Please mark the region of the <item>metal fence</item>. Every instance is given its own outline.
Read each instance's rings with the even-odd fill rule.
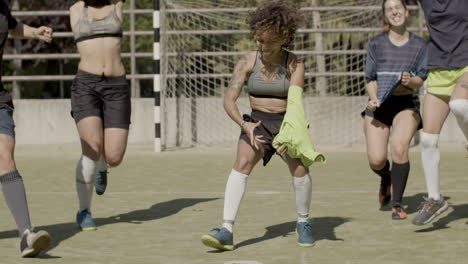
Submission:
[[[130,29],[123,34],[130,37],[130,52],[121,54],[123,58],[130,58],[130,71],[127,77],[131,82],[132,94],[133,97],[140,97],[140,92],[137,88],[136,82],[139,80],[148,80],[153,79],[154,74],[139,74],[136,69],[136,58],[146,58],[151,59],[153,56],[153,52],[136,52],[136,38],[140,36],[152,36],[154,32],[151,27],[146,30],[135,30],[135,17],[139,15],[147,14],[153,14],[153,9],[135,9],[135,0],[129,0],[130,8],[123,13],[130,18]],[[42,54],[4,54],[4,60],[13,60],[17,61],[38,59],[47,60],[63,60],[73,58],[79,58],[79,54],[75,53],[46,53]],[[74,75],[14,75],[10,76],[3,76],[2,80],[8,82],[39,81],[65,81],[74,79]],[[332,32],[336,33],[347,32],[377,32],[381,31],[381,27],[370,27],[366,28],[309,28],[299,29],[297,33],[313,33],[318,34]],[[226,35],[239,34],[249,34],[249,30],[166,30],[160,33],[170,35],[205,34],[222,34]],[[162,9],[161,13],[222,12],[245,12],[253,10],[253,8],[220,8],[216,9],[180,9],[174,10],[166,9]],[[380,6],[338,6],[336,7],[310,7],[301,9],[304,11],[313,11],[318,12],[352,10],[380,10]],[[50,16],[69,16],[68,10],[51,11],[21,11],[13,12],[13,15],[19,18],[25,17]],[[364,54],[367,50],[348,50],[344,51],[334,50],[298,50],[294,53],[305,55],[306,54],[311,55],[356,54]],[[362,76],[363,72],[328,72],[320,69],[325,68],[317,65],[318,72],[308,72],[305,76],[314,77],[345,76]],[[409,10],[418,10],[418,27],[409,28],[410,31],[419,33],[421,35],[426,30],[424,24],[424,15],[421,9],[417,6],[408,6]],[[182,55],[199,56],[238,56],[243,52],[187,52]],[[217,74],[196,74],[195,78],[228,78],[231,73],[219,73]],[[73,37],[73,32],[54,32],[54,38],[69,38]],[[169,74],[164,78],[176,78],[181,75]],[[180,56],[182,53],[169,53],[164,56]]]

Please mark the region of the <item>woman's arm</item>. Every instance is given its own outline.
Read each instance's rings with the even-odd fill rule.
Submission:
[[[304,66],[304,62],[295,55],[291,53],[290,59],[288,63],[288,70],[291,77],[290,78],[290,85],[294,85],[296,86],[303,87],[304,85],[304,77],[305,73]]]
[[[17,26],[13,29],[9,31],[9,34],[14,37],[19,38],[25,38],[36,39],[45,41],[49,43],[52,41],[52,32],[53,32],[52,28],[44,26],[37,28],[29,26],[20,22],[18,22]]]
[[[72,30],[73,32],[74,30],[74,25],[76,24],[80,17],[80,15],[84,6],[84,2],[81,0],[79,0],[69,8],[70,14],[70,23]]]
[[[366,90],[368,95],[370,99],[368,102],[367,109],[372,110],[370,111],[375,111],[377,107],[380,107],[380,101],[377,96],[377,88],[378,90],[377,82],[376,80],[372,80],[366,79]]]
[[[248,64],[248,55],[244,55],[237,63],[234,70],[231,80],[225,94],[224,99],[224,108],[226,112],[232,120],[242,127],[243,123],[243,120],[236,104],[236,101],[239,96],[241,92],[248,74],[250,71]]]

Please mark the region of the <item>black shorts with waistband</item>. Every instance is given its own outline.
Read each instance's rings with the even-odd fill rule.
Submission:
[[[96,75],[79,70],[72,84],[71,93],[71,113],[76,123],[84,118],[92,116],[100,117],[103,121],[104,128],[120,128],[129,129],[131,110],[131,93],[129,84],[125,76],[109,77],[102,75]]]
[[[415,95],[408,95],[396,96],[392,95],[373,112],[369,109],[365,109],[361,114],[362,118],[366,115],[374,118],[391,128],[394,119],[396,115],[402,111],[407,110],[411,110],[415,112],[419,117],[420,123],[419,121],[418,129],[422,129],[422,119],[420,113],[420,105],[419,98]]]
[[[262,143],[264,151],[263,162],[264,167],[276,152],[276,150],[272,144],[274,138],[279,132],[285,113],[272,113],[264,112],[256,110],[252,110],[251,115],[243,114],[243,120],[247,122],[255,122],[261,121],[261,124],[255,128],[254,133],[257,136],[262,135],[265,142],[266,143]],[[248,135],[242,130],[241,131],[240,139],[244,140],[250,144],[250,139]]]

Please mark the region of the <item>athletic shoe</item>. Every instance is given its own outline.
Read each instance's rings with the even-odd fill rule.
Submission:
[[[107,177],[108,171],[106,170],[104,171],[97,171],[96,174],[95,188],[96,194],[100,195],[104,194],[105,191],[107,186]]]
[[[390,176],[387,178],[383,178],[382,176],[379,191],[379,195],[378,195],[380,206],[380,210],[385,210],[386,208],[389,204],[391,200],[391,183]]]
[[[312,235],[311,223],[312,222],[309,221],[305,222],[297,222],[296,227],[296,231],[298,235],[298,245],[302,247],[311,247],[315,245],[315,241]]]
[[[412,223],[416,225],[423,225],[428,223],[432,221],[435,217],[439,215],[448,209],[448,203],[444,200],[442,195],[440,200],[435,200],[431,198],[427,199],[429,198],[424,197],[425,201],[421,202],[421,203],[418,208],[419,210],[417,215],[413,218]]]
[[[405,209],[401,204],[397,203],[398,204],[394,204],[392,208],[392,219],[395,220],[402,220],[407,218],[407,213]]]
[[[87,209],[85,209],[83,210],[78,212],[76,218],[77,223],[82,231],[93,231],[97,230],[96,224],[94,222],[92,218],[91,212]]]
[[[40,231],[36,233],[28,229],[24,231],[21,237],[20,246],[21,257],[34,257],[38,255],[42,251],[46,249],[50,245],[51,241],[51,237],[48,232],[44,231]]]
[[[225,251],[231,251],[234,249],[233,240],[233,234],[227,229],[223,227],[224,228],[215,228],[210,231],[215,231],[216,233],[208,235],[203,235],[201,238],[202,243],[207,246],[210,247]]]

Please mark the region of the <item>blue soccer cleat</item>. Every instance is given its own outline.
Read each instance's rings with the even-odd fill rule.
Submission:
[[[100,195],[104,194],[105,191],[107,186],[107,177],[108,171],[106,170],[104,171],[97,171],[96,174],[95,188],[96,194]]]
[[[82,231],[93,231],[97,230],[96,224],[94,222],[92,218],[91,212],[87,209],[85,209],[83,210],[78,212],[76,218],[77,223]]]
[[[216,231],[216,233],[208,235],[202,235],[201,240],[204,245],[224,251],[231,251],[234,249],[233,240],[233,234],[227,229],[223,227],[222,229],[216,228],[215,228],[210,231]]]
[[[309,221],[305,222],[297,222],[296,227],[296,231],[298,235],[298,245],[302,247],[311,247],[315,245],[315,240],[312,235],[311,223],[312,222]]]

